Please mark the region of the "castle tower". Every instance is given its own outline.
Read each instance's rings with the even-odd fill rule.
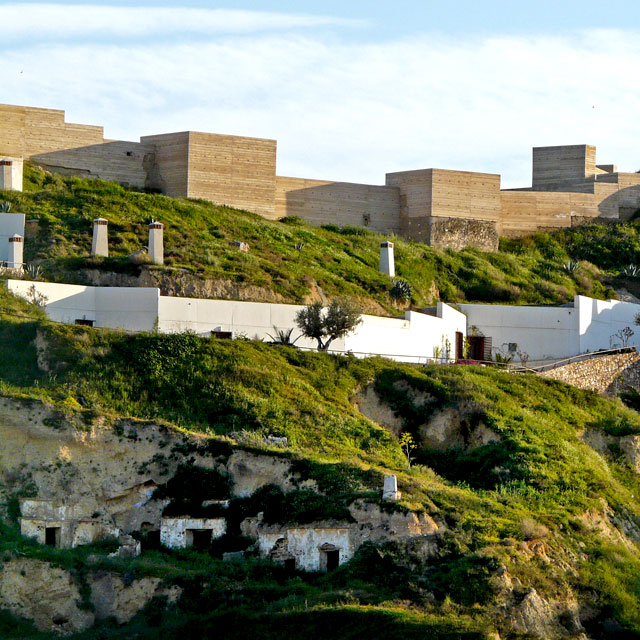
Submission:
[[[394,243],[387,241],[381,243],[380,248],[380,256],[379,271],[393,277],[395,276],[394,253]]]
[[[163,224],[156,221],[152,221],[149,226],[148,252],[153,263],[161,265],[164,263],[163,246]]]
[[[8,238],[8,254],[7,267],[11,269],[21,269],[23,265],[23,255],[24,237],[17,234],[15,234]]]
[[[108,257],[108,221],[103,218],[94,219],[93,228],[93,235],[91,255],[94,256],[101,256]]]

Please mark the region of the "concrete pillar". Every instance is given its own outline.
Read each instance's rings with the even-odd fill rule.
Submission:
[[[164,263],[163,248],[163,224],[156,221],[152,221],[149,228],[148,252],[153,263],[161,265]]]
[[[397,488],[397,475],[388,475],[384,477],[383,500],[388,501],[397,501],[400,499],[401,495]]]
[[[387,241],[381,243],[380,248],[380,256],[379,271],[393,277],[395,276],[394,253],[394,243]]]
[[[23,254],[24,238],[17,234],[15,234],[8,238],[8,254],[7,267],[13,269],[21,269],[23,265]]]
[[[108,221],[102,218],[94,219],[93,228],[93,235],[91,255],[94,256],[101,256],[108,257]]]
[[[0,190],[4,190],[23,191],[23,162],[21,158],[8,158],[0,158]]]

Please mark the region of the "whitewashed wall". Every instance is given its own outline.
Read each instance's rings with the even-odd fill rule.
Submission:
[[[476,327],[484,335],[492,338],[493,348],[507,350],[508,343],[517,343],[519,351],[528,353],[531,361],[536,361],[569,357],[580,353],[580,344],[578,332],[578,318],[579,310],[571,307],[548,307],[470,304],[460,304],[459,308],[467,315],[467,324],[470,334],[472,327]]]
[[[8,280],[7,285],[10,291],[30,300],[30,290],[33,285],[37,293],[45,297],[47,315],[54,321],[72,324],[78,319],[93,320],[96,327],[137,331],[152,330],[157,323],[159,291],[157,288],[127,287],[98,287],[18,280]]]
[[[442,348],[442,358],[447,339],[451,348],[450,353],[451,358],[455,358],[455,335],[457,330],[466,336],[466,316],[446,304],[438,303],[436,316],[410,311],[406,312],[404,320],[372,316],[363,316],[363,322],[354,333],[345,337],[345,348],[356,353],[373,352],[390,356],[409,356],[396,359],[422,363],[433,357],[435,348]]]
[[[627,326],[635,332],[628,342],[628,346],[640,346],[640,327],[634,324],[635,317],[640,311],[640,305],[613,300],[605,301],[597,300],[582,296],[576,296],[574,304],[579,314],[579,329],[580,353],[595,351],[599,349],[607,349],[613,346],[621,346],[619,338],[615,337],[616,333]]]
[[[24,237],[25,219],[25,215],[23,214],[0,213],[0,262],[8,261],[8,238],[16,234]]]
[[[156,288],[97,287],[16,280],[8,280],[8,287],[12,292],[29,299],[31,287],[46,298],[46,313],[55,321],[73,324],[78,319],[93,320],[96,328],[120,328],[133,331],[157,329],[161,332],[168,333],[190,330],[202,335],[210,335],[211,331],[231,332],[234,337],[241,335],[267,341],[276,334],[275,328],[284,330],[294,328],[293,339],[301,335],[295,324],[295,316],[304,306],[160,296]],[[422,363],[434,356],[434,347],[441,347],[447,339],[454,349],[456,331],[466,334],[466,319],[463,314],[443,303],[438,303],[435,316],[410,311],[405,313],[405,319],[363,315],[362,322],[351,335],[331,343],[331,349],[337,351],[351,351],[357,354],[381,354],[402,361]],[[295,344],[302,347],[316,348],[316,341],[300,337]]]
[[[212,331],[229,331],[235,336],[240,335],[268,341],[275,335],[275,328],[284,329],[294,328],[293,339],[301,335],[295,324],[295,316],[304,306],[292,305],[184,298],[160,296],[158,329],[163,332],[177,332],[189,329],[201,335],[208,335]],[[361,324],[345,338],[332,342],[330,348],[337,351],[350,351],[363,354],[372,353],[391,356],[400,356],[395,359],[417,362],[433,357],[434,347],[439,346],[448,338],[451,345],[455,345],[455,332],[459,331],[466,335],[466,320],[463,314],[443,303],[439,303],[436,312],[440,317],[408,311],[403,319],[363,315]],[[313,340],[301,338],[295,344],[299,346],[315,348],[317,343]]]
[[[214,519],[200,518],[177,517],[173,518],[162,518],[160,533],[160,540],[163,545],[170,548],[185,548],[192,545],[193,541],[189,534],[189,530],[207,530],[211,531],[211,537],[212,541],[224,535],[226,531],[226,520],[223,518],[212,518]]]

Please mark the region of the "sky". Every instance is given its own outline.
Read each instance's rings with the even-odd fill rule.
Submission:
[[[617,164],[620,170],[637,171],[640,161],[640,2],[622,0],[606,5],[594,1],[443,0],[323,0],[286,0],[158,2],[154,0],[86,2],[0,2],[0,102],[66,110],[68,122],[103,125],[108,139],[138,140],[141,135],[191,130],[269,138],[278,140],[278,175],[383,184],[387,172],[431,167],[500,173],[504,187],[530,186],[532,146],[586,143],[598,146],[598,164]]]

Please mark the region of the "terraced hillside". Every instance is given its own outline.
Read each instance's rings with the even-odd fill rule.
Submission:
[[[49,323],[36,309],[0,288],[0,428],[4,442],[0,460],[0,498],[5,505],[0,535],[0,638],[57,638],[56,632],[38,631],[22,612],[47,616],[36,604],[48,602],[46,588],[32,576],[43,574],[70,586],[57,592],[57,607],[68,601],[80,626],[73,638],[205,638],[229,628],[226,637],[318,637],[353,638],[481,638],[640,637],[640,415],[620,403],[546,379],[472,366],[413,367],[379,359],[359,360],[240,340],[229,342],[186,335],[130,334]],[[240,455],[271,458],[294,474],[280,487],[265,483],[250,496],[230,495],[228,534],[208,551],[147,549],[137,558],[110,557],[112,540],[66,551],[39,546],[17,533],[17,500],[57,486],[61,498],[84,490],[84,482],[109,483],[102,469],[155,468],[166,483],[161,490],[180,509],[198,508],[209,488],[220,485],[220,476],[201,466]],[[328,574],[292,573],[256,555],[237,527],[260,512],[273,521],[299,523],[349,518],[358,503],[401,517],[411,513],[430,523],[430,533],[363,544],[352,561]],[[396,473],[403,496],[399,503],[380,503],[382,475]],[[28,589],[27,574],[39,592],[28,611],[11,604]],[[400,434],[411,433],[417,445],[410,468],[400,444]],[[222,552],[246,549],[245,561],[222,562]],[[140,609],[131,609],[131,588],[144,595]],[[276,447],[268,436],[287,437],[287,448]],[[49,464],[39,459],[50,448]]]
[[[391,279],[378,272],[379,244],[385,238],[362,228],[312,227],[295,218],[271,222],[249,213],[198,201],[127,191],[116,183],[57,176],[28,165],[25,175],[25,193],[5,192],[0,196],[29,219],[24,260],[41,266],[45,279],[88,284],[158,285],[165,294],[298,303],[344,295],[358,299],[365,310],[376,313],[398,313],[398,309],[390,297]],[[596,225],[583,230],[573,230],[555,235],[543,234],[517,241],[502,241],[503,250],[492,254],[470,249],[459,252],[434,250],[424,245],[394,238],[397,276],[412,285],[411,305],[418,308],[440,299],[448,302],[477,301],[523,304],[561,304],[571,301],[577,292],[599,298],[616,296],[610,284],[618,285],[622,268],[634,262],[639,242],[634,224],[618,231]],[[147,225],[153,218],[165,223],[166,266],[160,267],[130,263],[129,255],[147,245]],[[110,259],[90,259],[92,220],[99,216],[109,219]],[[233,241],[249,242],[249,254],[234,247]]]

